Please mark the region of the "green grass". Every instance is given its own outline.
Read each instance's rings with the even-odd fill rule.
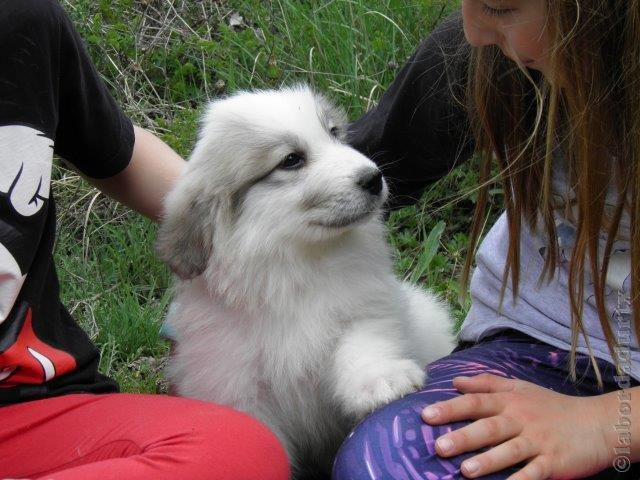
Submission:
[[[63,3],[87,43],[90,54],[124,110],[139,124],[155,132],[181,154],[187,156],[194,142],[200,106],[208,99],[240,89],[269,88],[304,80],[327,94],[354,119],[373,106],[420,40],[458,4],[458,0],[382,1],[344,0],[203,1],[143,0],[67,0]],[[158,337],[159,326],[169,300],[170,275],[154,256],[155,226],[97,192],[61,165],[56,169],[54,190],[60,207],[56,257],[62,288],[63,300],[102,351],[101,371],[118,379],[125,391],[155,392],[163,389],[160,367],[169,347]],[[471,168],[454,172],[428,189],[419,205],[394,212],[389,219],[390,239],[396,253],[396,271],[400,277],[428,285],[448,300],[459,323],[468,307],[458,302],[459,274],[466,252],[468,226],[476,177]]]

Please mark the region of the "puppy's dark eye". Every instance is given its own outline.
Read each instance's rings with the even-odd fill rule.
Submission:
[[[303,167],[306,162],[304,156],[298,153],[290,153],[284,158],[278,166],[279,169],[288,170],[295,170]]]
[[[333,136],[337,138],[340,134],[340,128],[336,126],[335,126],[330,129],[330,134]]]

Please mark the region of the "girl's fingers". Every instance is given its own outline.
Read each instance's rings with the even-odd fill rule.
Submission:
[[[514,390],[524,382],[516,379],[506,378],[492,374],[484,373],[471,377],[455,377],[453,380],[453,384],[455,388],[464,393],[478,393],[482,392],[487,393],[508,392]]]
[[[551,477],[551,471],[546,464],[546,463],[539,458],[538,458],[531,461],[520,470],[506,479],[509,480],[545,480]]]
[[[503,415],[500,415],[478,420],[466,426],[449,433],[438,438],[435,445],[437,453],[443,457],[449,457],[463,453],[475,451],[487,446],[499,444],[517,436],[522,430],[519,424],[515,422]]]
[[[467,394],[442,402],[437,402],[426,408],[422,411],[422,417],[424,421],[431,425],[438,425],[454,421],[469,420],[493,416],[501,411],[503,402],[494,394],[478,393]]]
[[[506,469],[535,456],[537,453],[531,443],[522,437],[516,437],[489,450],[464,461],[461,466],[461,471],[466,478],[475,478]],[[536,476],[530,477],[522,476],[521,479],[534,480],[545,480],[546,477]],[[536,475],[540,475],[536,472],[541,471],[537,463],[528,470]]]

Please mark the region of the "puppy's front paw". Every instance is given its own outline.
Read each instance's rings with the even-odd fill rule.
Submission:
[[[425,373],[415,361],[406,359],[396,359],[394,360],[386,360],[373,363],[358,371],[354,378],[342,378],[337,392],[346,413],[361,417],[371,412],[378,407],[414,391],[422,386],[425,380]]]

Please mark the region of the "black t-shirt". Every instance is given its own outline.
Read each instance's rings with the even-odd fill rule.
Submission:
[[[419,46],[401,70],[376,107],[351,125],[349,129],[349,142],[379,165],[390,187],[390,207],[394,208],[413,203],[419,200],[425,188],[470,158],[474,149],[474,144],[465,99],[466,79],[470,54],[470,48],[464,37],[461,13],[458,11],[446,18]]]
[[[7,404],[71,392],[108,392],[118,390],[115,382],[98,373],[98,351],[60,303],[58,281],[52,258],[55,227],[55,206],[50,186],[53,152],[67,160],[85,175],[96,178],[110,177],[123,170],[131,158],[134,140],[133,126],[116,105],[93,66],[71,22],[57,2],[46,0],[0,0],[0,163],[0,404]]]

